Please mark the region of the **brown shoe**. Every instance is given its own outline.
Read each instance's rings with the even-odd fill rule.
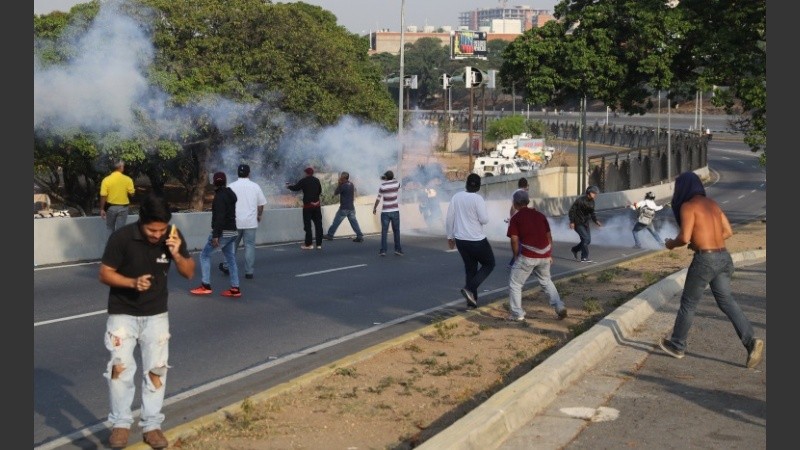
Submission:
[[[112,429],[111,434],[109,438],[109,446],[112,448],[122,448],[127,447],[129,439],[130,430],[127,428],[120,428],[116,427]]]
[[[143,433],[143,441],[147,444],[154,449],[162,449],[168,447],[168,442],[166,438],[161,429],[156,429]]]

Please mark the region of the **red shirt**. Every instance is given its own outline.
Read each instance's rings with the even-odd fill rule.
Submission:
[[[551,256],[552,248],[548,248],[544,253],[537,253],[527,248],[522,245],[543,249],[547,248],[550,244],[547,234],[551,231],[547,218],[540,212],[534,209],[526,207],[517,211],[511,218],[508,226],[507,237],[518,236],[520,245],[520,254],[527,257],[536,258],[546,258]]]

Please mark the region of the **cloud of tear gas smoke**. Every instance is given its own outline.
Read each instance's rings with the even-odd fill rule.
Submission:
[[[591,234],[590,253],[593,246],[633,247],[634,243],[632,232],[633,227],[636,221],[633,211],[623,209],[615,212],[613,216],[608,219],[599,218],[603,227],[591,226]],[[504,200],[487,200],[487,207],[491,219],[489,224],[483,228],[490,242],[508,242],[506,234],[509,225],[503,220],[508,218],[511,205],[511,199]],[[658,212],[654,222],[656,230],[662,238],[662,242],[656,242],[652,235],[646,230],[640,231],[639,237],[643,249],[664,249],[663,238],[675,238],[678,230],[674,223],[666,219],[671,210],[666,208]],[[569,220],[568,215],[554,217],[548,216],[554,242],[566,242],[574,245],[580,241],[576,232],[569,228]],[[571,259],[572,255],[566,255]]]
[[[119,7],[126,0],[109,0],[102,3],[99,13],[85,32],[69,32],[64,35],[76,36],[72,44],[76,57],[64,64],[46,66],[34,56],[34,129],[65,130],[72,128],[101,133],[113,131],[129,137],[139,131],[141,114],[150,125],[155,124],[160,133],[168,136],[179,130],[178,125],[193,117],[206,116],[221,130],[229,129],[251,113],[255,105],[239,103],[220,97],[208,98],[190,107],[171,107],[169,96],[148,82],[147,71],[154,58],[155,50],[138,17],[148,17],[143,13],[132,18]],[[214,152],[206,168],[209,173],[224,171],[232,181],[236,179],[236,167],[244,161],[251,165],[250,178],[261,185],[268,196],[292,194],[283,186],[287,180],[293,182],[303,176],[303,168],[313,166],[318,176],[333,182],[341,171],[348,171],[359,195],[375,195],[385,170],[393,170],[404,185],[400,195],[416,198],[426,185],[437,185],[444,181],[444,168],[434,157],[439,131],[434,127],[411,121],[403,135],[402,148],[397,134],[348,116],[334,125],[321,128],[279,111],[270,111],[270,121],[284,132],[277,144],[278,163],[267,164],[263,148],[240,148],[233,146]],[[255,125],[246,125],[254,134],[262,131]],[[396,165],[401,152],[404,158],[402,168]],[[452,193],[438,196],[447,201]]]
[[[139,110],[149,112],[163,109],[164,96],[149,85],[144,72],[153,60],[154,50],[148,36],[136,21],[120,13],[118,1],[108,1],[104,3],[90,28],[73,42],[75,57],[65,65],[44,66],[34,54],[34,128],[45,125],[53,129],[77,128],[100,132],[113,130],[123,133],[131,133],[135,131],[134,111]]]

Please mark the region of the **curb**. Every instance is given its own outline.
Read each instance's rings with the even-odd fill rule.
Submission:
[[[483,450],[496,448],[514,432],[522,427],[535,415],[542,411],[555,399],[559,392],[580,378],[587,371],[609,355],[615,347],[631,332],[638,327],[660,307],[681,291],[685,280],[687,269],[683,269],[652,285],[605,317],[587,331],[575,338],[525,375],[497,393],[450,426],[426,441],[417,448],[421,450],[437,450],[444,449]],[[766,259],[766,250],[755,250],[732,254],[733,263]]]

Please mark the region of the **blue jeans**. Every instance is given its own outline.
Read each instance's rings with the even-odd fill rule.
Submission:
[[[749,350],[753,336],[753,329],[751,324],[744,315],[739,305],[731,294],[731,280],[734,270],[734,266],[731,256],[727,251],[713,253],[696,253],[688,269],[680,302],[680,306],[675,321],[671,339],[676,348],[682,351],[686,348],[688,334],[692,324],[697,305],[703,296],[705,288],[709,285],[718,307],[730,320],[737,334],[745,348]]]
[[[106,227],[109,235],[118,229],[127,224],[127,220],[129,213],[129,208],[126,204],[121,206],[109,206],[106,212]]]
[[[229,273],[230,287],[240,287],[239,283],[238,268],[235,255],[235,251],[237,236],[230,237],[219,237],[219,248],[223,253]],[[210,255],[217,249],[212,246],[212,235],[210,234],[207,242],[200,254],[201,278],[202,283],[210,285],[211,273]]]
[[[492,248],[487,238],[479,241],[460,240],[455,238],[456,247],[463,260],[465,270],[466,278],[465,288],[472,293],[477,302],[478,296],[478,288],[483,281],[488,277],[495,267],[495,259]]]
[[[384,254],[387,250],[387,236],[390,223],[392,229],[394,241],[394,250],[398,252],[402,252],[402,248],[400,242],[400,215],[399,211],[395,211],[391,212],[381,212],[381,243],[380,252]]]
[[[356,216],[355,210],[345,209],[340,208],[337,212],[331,225],[328,230],[327,235],[334,236],[336,231],[343,220],[347,218],[351,227],[356,234],[357,238],[362,238],[363,234],[361,230],[358,222]]]
[[[637,222],[634,226],[632,231],[636,247],[641,247],[640,241],[638,237],[638,233],[645,228],[653,237],[660,246],[664,246],[664,242],[656,230],[652,222],[646,225],[641,223]]]
[[[525,317],[525,312],[521,305],[522,293],[522,287],[532,273],[535,275],[538,282],[547,296],[550,304],[557,313],[565,308],[565,306],[551,278],[550,269],[551,265],[550,258],[532,258],[520,255],[516,259],[511,271],[509,279],[509,291],[510,295],[509,300],[511,312],[517,317]]]
[[[575,223],[574,231],[579,235],[580,241],[579,243],[571,248],[572,253],[580,251],[581,259],[588,259],[588,247],[591,242],[591,234],[588,222],[584,224]]]
[[[254,273],[255,253],[256,228],[251,228],[247,229],[238,229],[238,235],[234,249],[235,250],[234,254],[238,253],[238,249],[241,243],[244,242],[244,250],[245,274],[251,275]]]
[[[136,390],[134,382],[137,365],[134,355],[135,347],[139,344],[143,369],[141,381],[142,402],[140,424],[144,432],[160,429],[165,417],[161,412],[163,404],[168,370],[168,344],[170,338],[168,312],[152,316],[133,316],[121,314],[108,315],[104,340],[105,346],[111,355],[104,376],[107,380],[110,398],[110,412],[108,418],[114,428],[131,428],[133,417],[131,407]],[[151,377],[157,377],[162,385],[156,388]]]

